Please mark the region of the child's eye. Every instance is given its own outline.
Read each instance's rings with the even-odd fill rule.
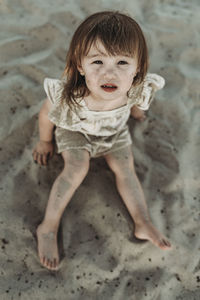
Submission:
[[[98,60],[97,60],[92,63],[94,64],[102,64],[102,61]]]
[[[119,61],[118,64],[123,65],[128,64],[128,62],[124,61]]]

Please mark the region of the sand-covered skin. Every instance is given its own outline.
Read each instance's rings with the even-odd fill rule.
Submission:
[[[21,0],[15,1],[0,1],[0,118],[1,122],[0,133],[1,144],[0,148],[1,162],[0,240],[1,244],[0,261],[0,299],[63,300],[144,300],[198,300],[200,295],[199,228],[200,216],[199,212],[200,192],[199,176],[200,172],[199,146],[200,118],[199,90],[200,50],[200,5],[198,0],[186,1],[152,1],[125,1],[59,0],[55,1]],[[45,77],[59,78],[63,71],[66,52],[73,32],[85,17],[95,12],[114,8],[128,13],[139,22],[147,37],[150,51],[150,71],[160,74],[166,79],[166,87],[156,95],[156,99],[149,110],[147,119],[142,123],[130,119],[129,124],[132,135],[136,169],[144,190],[152,219],[157,228],[172,242],[174,248],[170,251],[163,251],[148,242],[140,241],[133,237],[134,227],[132,221],[116,189],[114,177],[103,158],[92,160],[89,173],[73,197],[63,216],[59,234],[61,264],[59,272],[50,272],[41,266],[38,258],[35,231],[43,216],[52,183],[63,167],[61,156],[55,155],[47,167],[40,167],[32,162],[32,149],[38,138],[37,115],[45,95],[42,84]]]

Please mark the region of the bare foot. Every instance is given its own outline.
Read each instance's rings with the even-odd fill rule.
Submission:
[[[154,227],[152,223],[148,222],[149,223],[135,224],[135,235],[137,238],[151,241],[152,243],[163,250],[167,250],[171,248],[171,245],[169,241]]]
[[[49,230],[42,224],[40,224],[37,229],[38,250],[38,254],[40,259],[41,264],[45,267],[51,270],[57,270],[58,268],[59,262],[59,258],[57,242],[57,234],[54,232]]]

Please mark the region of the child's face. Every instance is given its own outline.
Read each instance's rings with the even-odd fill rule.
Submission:
[[[112,100],[126,97],[128,92],[131,87],[135,76],[137,72],[137,59],[135,58],[121,55],[119,56],[109,56],[101,42],[96,43],[97,47],[91,46],[90,50],[87,55],[83,57],[81,66],[77,68],[81,74],[85,76],[86,84],[90,92],[90,96],[98,100]]]

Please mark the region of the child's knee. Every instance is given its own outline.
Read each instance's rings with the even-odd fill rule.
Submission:
[[[134,168],[134,162],[132,152],[128,149],[124,149],[124,151],[120,150],[109,154],[106,158],[108,164],[112,171],[117,175],[126,175],[132,172]]]
[[[70,173],[70,177],[76,177],[74,178],[81,177],[81,178],[84,177],[88,173],[89,167],[89,161],[90,159],[89,154],[86,150],[82,149],[71,149],[73,150],[68,150],[63,152],[62,155],[63,156],[65,165],[64,168],[63,172],[66,173]]]

